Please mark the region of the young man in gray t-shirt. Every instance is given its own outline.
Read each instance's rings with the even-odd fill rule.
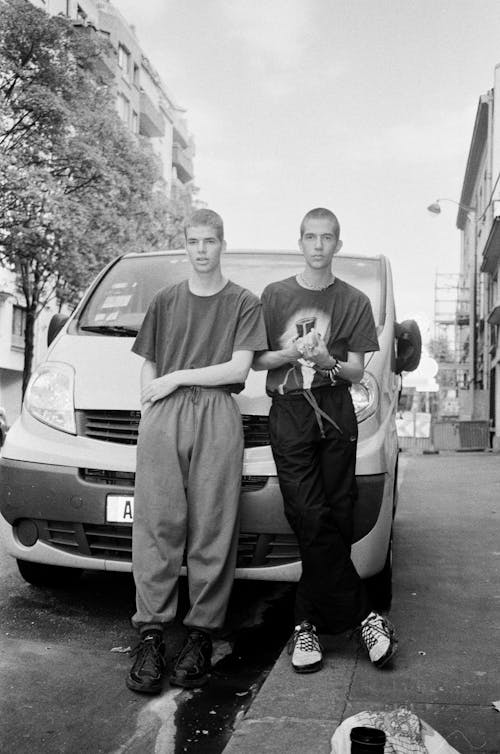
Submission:
[[[136,658],[126,683],[134,691],[151,694],[160,693],[165,666],[163,630],[176,616],[179,575],[185,553],[191,606],[184,620],[188,632],[186,642],[176,659],[170,677],[171,684],[191,689],[206,684],[211,665],[212,644],[211,633],[222,625],[233,581],[237,547],[239,498],[243,455],[243,434],[241,416],[232,394],[242,391],[255,351],[268,347],[259,298],[223,277],[220,257],[225,248],[222,218],[211,210],[197,210],[185,225],[186,249],[192,270],[189,279],[161,290],[152,301],[132,350],[144,358],[141,375],[141,396],[142,414],[138,441],[133,534],[133,568],[136,587],[136,612],[132,619],[141,636],[132,654]]]

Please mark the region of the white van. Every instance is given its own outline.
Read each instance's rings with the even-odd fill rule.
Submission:
[[[16,558],[21,575],[34,585],[68,584],[84,569],[130,571],[137,432],[140,417],[139,376],[142,360],[129,349],[156,290],[188,276],[189,265],[183,251],[123,255],[107,266],[92,285],[71,317],[66,322],[57,314],[50,323],[48,356],[31,377],[21,414],[8,433],[0,461],[0,530],[6,549]],[[395,510],[398,448],[395,419],[402,372],[416,368],[420,355],[420,335],[413,322],[406,326],[396,325],[390,265],[385,257],[334,256],[333,267],[335,274],[364,291],[371,300],[381,351],[367,355],[363,382],[351,388],[359,425],[359,437],[356,472],[359,493],[355,511],[353,560],[362,578],[368,578],[380,605],[390,603],[392,522]],[[265,373],[251,372],[244,391],[236,397],[242,413],[245,436],[245,451],[241,499],[242,514],[236,577],[241,578],[296,581],[301,567],[296,540],[285,518],[268,437],[267,418],[270,402],[264,391]],[[300,252],[227,252],[222,260],[225,275],[259,294],[268,283],[294,274],[302,267]]]

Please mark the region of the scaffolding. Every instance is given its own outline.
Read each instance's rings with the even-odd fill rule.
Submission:
[[[436,273],[435,284],[434,309],[434,335],[436,344],[441,344],[443,353],[443,360],[462,365],[466,368],[468,363],[469,320],[470,300],[469,288],[465,276],[459,273]]]
[[[436,273],[434,299],[434,334],[433,355],[439,366],[438,378],[439,388],[439,414],[444,417],[458,414],[458,400],[460,390],[467,389],[469,381],[470,366],[469,355],[469,312],[470,308],[469,289],[465,277],[459,273]]]

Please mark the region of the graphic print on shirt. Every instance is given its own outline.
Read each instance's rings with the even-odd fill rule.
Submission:
[[[302,338],[314,328],[323,339],[327,342],[330,332],[330,321],[328,316],[324,311],[310,308],[297,311],[288,321],[284,333],[280,336],[279,341],[282,348],[292,339]],[[312,385],[316,372],[312,367],[308,366],[305,360],[301,359],[301,366],[292,366],[285,374],[283,383],[278,385],[278,392],[282,394],[287,390],[294,389],[310,389]]]

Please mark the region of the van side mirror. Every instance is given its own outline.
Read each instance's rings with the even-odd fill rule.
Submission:
[[[412,320],[406,320],[401,323],[396,323],[395,327],[396,349],[395,373],[400,374],[404,371],[409,372],[416,370],[420,362],[422,347],[422,340],[420,330],[416,321]]]
[[[47,345],[50,346],[50,345],[62,328],[68,319],[68,316],[59,313],[55,313],[52,317],[49,323],[47,334]]]

